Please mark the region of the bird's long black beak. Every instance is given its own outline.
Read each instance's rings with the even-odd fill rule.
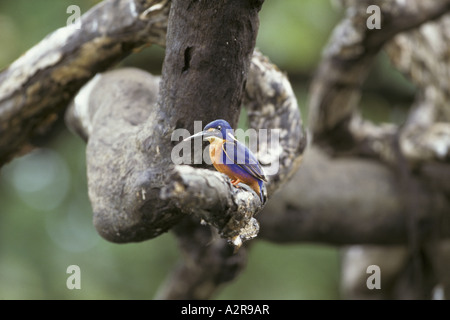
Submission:
[[[195,134],[184,139],[183,141],[188,141],[202,136],[203,140],[210,140],[208,139],[213,137],[218,138],[222,138],[221,133],[219,130],[215,129],[207,129],[209,130],[202,131]]]

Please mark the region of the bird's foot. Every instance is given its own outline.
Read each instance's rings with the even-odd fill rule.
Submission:
[[[237,185],[241,182],[239,179],[234,179],[232,180],[231,181],[232,185],[236,187],[237,188],[241,188]]]

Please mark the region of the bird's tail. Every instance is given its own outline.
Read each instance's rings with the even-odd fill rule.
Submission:
[[[266,200],[264,196],[263,190],[264,184],[265,183],[261,180],[258,181],[259,188],[259,192],[261,203],[264,204]]]

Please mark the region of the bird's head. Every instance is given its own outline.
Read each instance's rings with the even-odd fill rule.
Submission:
[[[209,141],[211,144],[215,139],[226,140],[227,136],[231,135],[233,138],[234,136],[232,134],[233,130],[228,122],[222,119],[218,119],[213,121],[206,125],[202,131],[189,137],[183,140],[185,141],[199,137],[203,137],[203,140]]]

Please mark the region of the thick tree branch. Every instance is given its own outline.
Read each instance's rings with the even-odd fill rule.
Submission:
[[[402,151],[406,158],[415,163],[420,163],[434,161],[450,161],[450,47],[446,44],[450,43],[450,14],[447,14],[438,21],[430,22],[412,31],[398,35],[386,46],[386,50],[396,68],[402,72],[420,89],[419,93],[400,135],[400,144]]]
[[[271,194],[288,179],[297,168],[306,144],[306,139],[294,93],[285,75],[258,52],[251,59],[257,30],[257,13],[262,2],[249,1],[232,4],[173,1],[168,29],[166,58],[158,97],[158,79],[137,70],[120,70],[99,75],[80,91],[68,113],[67,121],[72,128],[88,141],[87,156],[90,199],[94,210],[94,220],[97,230],[107,239],[118,242],[139,241],[156,236],[172,228],[180,241],[180,248],[186,257],[157,297],[166,299],[187,298],[207,298],[224,282],[233,279],[245,264],[245,250],[234,254],[229,246],[215,235],[232,241],[238,247],[242,241],[254,238],[258,234],[259,224],[253,216],[261,210],[261,204],[257,195],[244,187],[236,189],[224,175],[214,171],[173,164],[170,153],[176,143],[169,138],[176,128],[192,129],[195,120],[209,121],[216,118],[224,118],[235,124],[239,114],[243,89],[251,111],[251,124],[254,128],[279,129],[282,134],[278,144],[273,141],[261,145],[258,155],[265,165],[278,164],[279,171],[271,176],[267,188]],[[218,13],[228,29],[213,21]],[[200,225],[201,221],[213,226],[216,230]],[[204,25],[198,26],[199,18]]]
[[[136,142],[147,132],[145,119],[155,119],[160,110],[155,106],[158,78],[147,76],[141,71],[125,69],[99,75],[80,91],[70,109],[69,125],[74,123],[80,135],[88,137],[88,173],[90,194],[99,231],[107,238],[114,241],[136,241],[155,236],[167,230],[185,214],[193,215],[214,225],[223,237],[231,239],[238,234],[245,240],[253,238],[258,233],[258,225],[253,216],[261,209],[258,196],[245,188],[235,189],[224,175],[214,171],[183,166],[174,166],[169,155],[164,159],[162,152],[170,153],[172,142],[167,143],[170,148],[162,145],[162,139],[148,145],[154,148],[152,160],[145,160],[146,154]],[[278,146],[264,145],[266,159],[279,161],[279,173],[271,176],[267,189],[272,193],[288,180],[297,167],[306,143],[306,137],[301,126],[301,118],[293,91],[285,76],[258,52],[253,58],[247,83],[246,97],[258,95],[260,104],[252,105],[252,119],[269,127],[289,131],[292,135],[283,134]],[[152,224],[141,222],[143,214],[153,215]],[[267,117],[267,106],[272,102],[272,116]],[[170,137],[170,133],[160,127],[164,136]],[[124,218],[129,221],[124,226],[120,220]],[[266,92],[268,84],[274,89]],[[153,167],[149,168],[149,161],[154,161]],[[122,230],[118,236],[114,232],[118,229]],[[136,236],[135,229],[139,229],[140,235]],[[145,208],[162,208],[149,211]],[[161,170],[157,177],[151,178]],[[128,108],[132,102],[134,108]],[[154,132],[153,139],[158,135]],[[171,215],[167,211],[176,213]]]
[[[333,159],[317,148],[313,147],[305,152],[303,164],[292,180],[267,204],[259,218],[261,225],[260,238],[276,242],[311,242],[337,245],[370,244],[384,245],[398,244],[407,245],[409,240],[409,220],[412,213],[406,203],[414,203],[416,212],[415,227],[421,239],[437,237],[450,237],[450,223],[446,218],[450,204],[444,190],[437,192],[424,176],[415,177],[410,181],[414,186],[407,191],[416,191],[405,194],[397,173],[378,161],[363,159]],[[445,181],[450,177],[450,169],[441,165],[437,168]]]
[[[274,199],[266,208],[272,214],[263,214],[261,236],[276,241],[315,241],[337,244],[365,244],[346,251],[342,268],[342,285],[348,298],[430,298],[433,286],[439,284],[448,296],[449,288],[448,277],[443,276],[442,270],[448,270],[448,250],[440,250],[448,241],[450,226],[448,219],[449,179],[450,173],[448,162],[450,158],[449,93],[449,17],[450,1],[343,1],[347,8],[347,16],[335,30],[311,89],[310,120],[315,142],[335,153],[379,158],[389,163],[393,171],[389,171],[380,164],[368,170],[362,170],[370,161],[345,159],[352,169],[339,166],[340,159],[330,162],[322,170],[327,172],[327,183],[336,188],[331,194],[327,187],[315,191],[321,192],[319,210],[309,205],[308,199],[318,199],[308,186],[319,182],[309,172],[316,171],[306,157],[299,184],[290,186],[301,190],[302,199],[282,194],[283,200]],[[375,125],[359,116],[358,111],[362,85],[377,54],[385,46],[394,65],[416,85],[418,92],[414,105],[405,124],[400,127],[390,124]],[[373,263],[383,269],[383,292],[368,292],[363,279],[367,279],[366,267]],[[370,4],[381,6],[382,22],[381,30],[370,30],[364,26],[369,15],[365,11]],[[266,220],[282,205],[285,210],[275,218]],[[400,244],[392,255],[390,244]],[[338,169],[345,175],[331,173]],[[353,181],[365,181],[361,185]],[[281,228],[285,235],[279,236]]]
[[[110,67],[135,50],[145,45],[155,44],[164,45],[168,10],[170,2],[163,0],[127,0],[113,1],[103,1],[84,15],[81,20],[81,25],[74,24],[55,31],[0,73],[0,166],[18,154],[23,153],[30,149],[32,139],[46,130],[57,117],[59,111],[66,107],[79,88],[97,73]]]
[[[219,10],[224,20],[230,19],[228,31],[224,32],[219,25],[202,30],[197,25],[198,18],[179,17],[173,18],[175,14],[185,14],[186,8],[172,11],[167,42],[168,48],[174,44],[167,52],[158,105],[154,103],[156,98],[143,93],[155,91],[156,80],[148,76],[128,75],[129,71],[119,76],[113,72],[96,78],[76,97],[69,121],[83,136],[88,137],[87,157],[90,197],[93,205],[96,227],[105,238],[116,242],[138,241],[153,237],[166,231],[187,214],[196,216],[217,228],[223,238],[246,240],[255,237],[259,229],[257,221],[252,217],[261,209],[258,197],[246,188],[235,189],[224,175],[214,171],[174,165],[171,159],[171,151],[176,142],[171,141],[171,134],[175,128],[192,128],[195,120],[209,120],[222,117],[236,122],[243,88],[248,88],[249,96],[261,93],[267,85],[264,81],[271,81],[271,93],[259,99],[271,99],[275,112],[272,117],[258,123],[283,130],[293,130],[293,138],[283,138],[272,153],[280,158],[281,177],[274,176],[276,184],[268,189],[273,190],[290,176],[290,172],[296,169],[296,158],[301,156],[306,142],[296,101],[289,83],[283,75],[259,53],[253,59],[252,75],[243,87],[250,66],[249,53],[253,50],[257,28],[257,14],[259,7],[243,4],[230,7],[218,4],[217,8],[208,3],[205,8],[196,3],[205,15],[205,19],[213,19],[215,10]],[[218,78],[228,85],[218,85],[215,91],[205,90]],[[253,111],[261,118],[265,118],[267,112],[260,112],[255,104]],[[205,97],[218,94],[220,98],[213,100]],[[189,64],[186,63],[186,49],[189,53]],[[147,116],[138,112],[147,108]],[[211,63],[222,56],[221,63]],[[183,48],[179,45],[184,41],[189,41]],[[192,6],[185,3],[178,5],[187,6],[194,11]],[[217,44],[204,44],[210,40]],[[185,38],[191,32],[193,36]],[[105,93],[112,90],[114,94]]]
[[[171,5],[166,57],[162,79],[135,69],[123,69],[99,75],[80,91],[66,116],[69,126],[87,141],[87,160],[90,198],[92,203],[96,228],[106,239],[117,242],[142,241],[172,229],[178,238],[184,259],[159,294],[158,298],[208,298],[221,284],[234,278],[245,265],[246,248],[235,254],[223,238],[237,243],[256,237],[260,228],[255,216],[262,209],[258,197],[247,188],[235,189],[223,174],[209,170],[174,164],[170,154],[177,142],[171,139],[172,132],[180,127],[192,132],[194,120],[209,121],[221,117],[236,125],[242,102],[247,106],[251,128],[279,130],[279,146],[274,140],[260,141],[257,155],[266,169],[278,162],[279,170],[268,178],[267,191],[270,198],[296,172],[307,143],[296,101],[287,77],[257,51],[251,59],[258,27],[257,14],[263,1],[246,0],[228,2],[175,0]],[[449,49],[448,18],[450,0],[432,1],[342,0],[349,7],[346,19],[336,28],[311,89],[310,120],[316,142],[335,151],[379,157],[397,165],[389,168],[375,161],[358,159],[333,159],[313,148],[306,154],[304,167],[284,189],[270,201],[259,218],[262,238],[277,242],[318,242],[334,244],[410,245],[415,254],[424,248],[424,242],[440,245],[424,251],[437,257],[431,259],[439,277],[448,288],[448,259],[450,171],[446,162],[449,158]],[[58,30],[0,74],[0,165],[23,150],[87,80],[141,46],[153,43],[164,45],[170,1],[103,1],[84,16],[81,30],[69,27]],[[376,55],[386,43],[391,59],[419,88],[420,94],[404,128],[388,125],[373,125],[356,114],[361,86]],[[381,6],[383,30],[366,29],[367,7],[373,4]],[[403,158],[422,162],[412,176],[406,171]],[[399,269],[396,265],[389,274],[397,275]],[[422,25],[421,29],[398,35]]]
[[[393,1],[380,0],[376,1],[343,1],[347,5],[351,5],[347,10],[346,18],[336,28],[324,53],[324,57],[312,85],[309,105],[310,111],[310,124],[314,137],[315,142],[332,150],[340,152],[355,153],[379,157],[391,162],[395,161],[392,147],[397,128],[392,125],[376,126],[361,118],[357,113],[357,109],[361,93],[361,87],[376,56],[385,44],[397,34],[417,27],[425,22],[440,18],[450,10],[450,0],[438,1]],[[369,16],[366,11],[369,5],[380,5],[382,26],[381,30],[371,30],[367,28],[366,21]]]
[[[273,174],[267,187],[270,194],[287,180],[297,168],[306,143],[296,100],[287,78],[259,52],[250,64],[258,28],[258,13],[263,1],[247,1],[228,3],[175,1],[172,7],[167,39],[167,49],[162,80],[135,69],[125,69],[98,75],[80,91],[66,115],[67,124],[87,142],[87,158],[89,193],[94,213],[94,223],[100,234],[109,240],[117,242],[139,241],[154,237],[174,227],[183,253],[188,257],[172,276],[172,281],[159,295],[165,298],[189,297],[206,299],[224,282],[233,278],[245,264],[245,249],[235,254],[222,238],[233,240],[236,245],[257,235],[260,226],[253,216],[262,209],[259,198],[246,188],[236,189],[224,175],[214,171],[174,165],[170,159],[172,147],[177,143],[171,140],[171,133],[179,127],[192,131],[194,120],[209,121],[216,118],[225,118],[235,125],[239,115],[243,90],[251,111],[251,125],[257,128],[280,129],[282,133],[279,145],[261,144],[260,157],[267,166],[279,161],[280,174]],[[36,52],[53,53],[59,58],[32,71],[22,84],[28,87],[36,78],[45,92],[30,92],[30,100],[47,94],[56,100],[43,100],[33,114],[34,124],[41,124],[40,114],[49,114],[64,104],[83,83],[127,54],[134,48],[151,43],[165,44],[166,17],[169,9],[167,2],[150,2],[140,5],[133,11],[129,1],[106,2],[83,16],[82,31],[65,28],[49,37],[63,37],[63,42],[42,42],[28,55],[30,59],[40,59]],[[5,162],[36,133],[33,126],[17,141],[16,147],[5,150]],[[26,128],[28,104],[14,104],[15,115]],[[23,87],[21,82],[15,87],[9,82],[3,103],[10,104],[9,99]],[[4,72],[3,77],[12,72],[20,73],[29,61],[19,61]],[[191,279],[183,288],[169,285],[185,278],[187,273]],[[66,71],[64,83],[54,83],[54,76]],[[99,50],[107,47],[120,49],[98,55]],[[218,15],[227,28],[217,23]],[[214,227],[201,226],[201,220]],[[101,26],[99,30],[89,27],[97,24]],[[72,75],[68,70],[80,71]],[[246,79],[250,68],[252,76]],[[98,21],[99,16],[108,21]]]
[[[261,163],[269,172],[275,169],[276,174],[269,177],[270,181],[267,186],[269,195],[282,186],[298,169],[307,143],[306,133],[303,127],[302,120],[296,98],[287,76],[283,73],[258,51],[256,51],[253,58],[249,76],[247,82],[244,101],[248,111],[249,124],[251,128],[268,130],[267,139],[258,139],[258,155]],[[272,130],[278,134],[272,136]]]

